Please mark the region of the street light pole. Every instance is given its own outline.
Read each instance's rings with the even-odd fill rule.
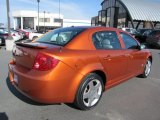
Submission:
[[[10,20],[10,7],[9,0],[6,0],[7,10],[7,14],[8,26],[8,32],[9,36],[8,39],[12,39],[11,32],[10,27],[11,29]]]
[[[6,46],[6,50],[11,51],[12,51],[14,45],[14,41],[11,35],[11,31],[10,18],[10,14],[11,16],[10,11],[10,7],[9,0],[6,0],[7,12],[8,28],[8,37],[5,41]]]
[[[37,0],[38,4],[38,32],[39,30],[39,6],[40,0]]]

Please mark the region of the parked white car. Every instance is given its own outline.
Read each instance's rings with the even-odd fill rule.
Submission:
[[[11,34],[14,40],[16,41],[22,39],[20,35],[16,32],[11,31]]]
[[[20,35],[20,39],[23,39],[24,37],[24,33],[20,32],[16,30],[12,30],[11,32],[18,33],[16,34]]]
[[[41,33],[30,33],[29,35],[29,39],[32,40],[33,40],[37,38],[43,36],[41,35],[45,35]]]
[[[18,41],[18,40],[22,39],[22,36],[17,32],[11,30],[11,36],[12,36],[14,41]],[[7,33],[8,33],[8,30],[5,30],[2,32]]]

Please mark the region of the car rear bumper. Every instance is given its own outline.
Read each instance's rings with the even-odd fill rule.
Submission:
[[[47,85],[49,85],[49,81],[47,81],[37,80],[36,76],[32,77],[28,75],[26,76],[25,72],[28,72],[25,70],[21,70],[16,68],[16,66],[9,64],[9,77],[11,82],[17,90],[21,92],[21,93],[35,101],[43,103],[48,103],[57,101],[52,99],[54,98],[52,94],[51,95],[51,90],[49,86]],[[14,78],[16,75],[18,80],[18,82],[16,82]],[[56,95],[55,95],[55,96],[59,97]]]
[[[48,72],[41,72],[33,70],[27,70],[27,69],[10,63],[9,66],[9,77],[10,81],[15,88],[24,95],[35,101],[39,102],[40,103],[70,103],[74,101],[74,99],[76,91],[70,91],[74,89],[71,88],[72,83],[69,84],[69,81],[66,80],[71,79],[73,80],[73,75],[67,75],[70,77],[68,78],[61,75],[59,79],[55,73],[55,77],[52,77],[52,80],[50,77],[51,74]],[[68,68],[69,72],[72,73],[74,72],[69,71],[72,69]],[[15,80],[15,78],[17,79],[19,80]],[[51,75],[54,76],[53,74]],[[19,82],[16,82],[17,81]],[[76,87],[75,88],[76,90]]]

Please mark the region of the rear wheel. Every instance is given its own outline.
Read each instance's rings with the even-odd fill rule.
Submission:
[[[143,74],[140,75],[140,77],[145,78],[147,78],[149,75],[151,71],[151,69],[152,63],[150,59],[148,59],[145,66]]]
[[[101,97],[103,92],[104,86],[102,79],[100,76],[94,73],[93,73],[89,74],[89,75],[85,77],[78,90],[78,92],[76,96],[75,102],[74,102],[76,106],[77,107],[82,110],[87,110],[91,109],[97,105]]]

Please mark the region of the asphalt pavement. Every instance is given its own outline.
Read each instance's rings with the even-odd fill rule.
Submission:
[[[0,51],[0,120],[160,120],[160,50],[151,50],[153,55],[153,62],[152,71],[150,75],[147,79],[137,78],[136,77],[115,87],[110,89],[104,93],[102,98],[99,104],[93,110],[87,111],[82,111],[75,109],[70,106],[66,104],[44,105],[38,104],[30,100],[21,94],[12,87],[8,80],[8,69],[7,65],[9,61],[12,56],[11,52],[7,52],[3,47]]]

